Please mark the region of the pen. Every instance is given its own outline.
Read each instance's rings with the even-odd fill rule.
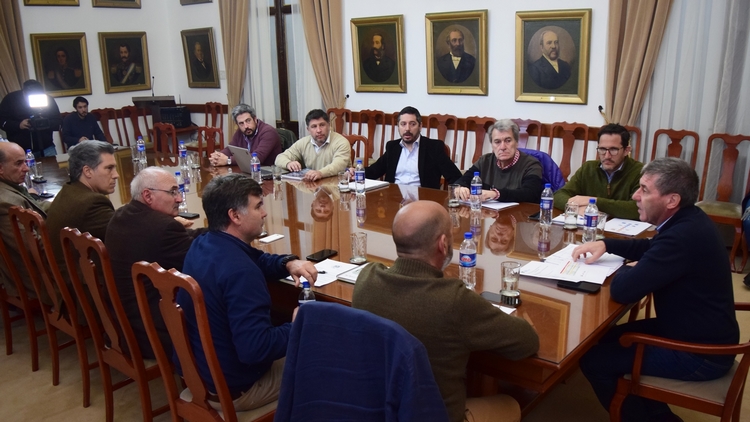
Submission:
[[[318,271],[318,274],[327,274],[326,271]]]

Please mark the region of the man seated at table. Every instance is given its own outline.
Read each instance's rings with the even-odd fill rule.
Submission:
[[[518,140],[519,128],[511,119],[497,120],[490,130],[490,139],[492,152],[482,156],[473,165],[456,183],[462,186],[457,192],[460,199],[466,201],[470,198],[470,184],[475,172],[479,171],[482,181],[481,201],[496,200],[503,202],[539,202],[543,188],[542,179],[542,168],[540,162],[535,158],[518,150]]]
[[[183,219],[175,219],[182,199],[172,173],[160,167],[149,167],[137,173],[130,186],[132,200],[117,210],[107,225],[105,244],[109,253],[118,293],[139,345],[140,350],[144,358],[155,359],[155,355],[146,333],[145,327],[137,304],[131,271],[132,264],[139,261],[156,262],[165,269],[174,268],[182,272],[184,259],[192,242],[196,236],[206,231],[206,229],[190,230],[185,228],[193,224]],[[148,279],[145,283],[145,288],[152,314],[159,338],[168,355],[171,355],[172,345],[167,329],[158,307],[160,295]]]
[[[47,226],[57,261],[64,273],[66,268],[60,241],[60,230],[65,227],[77,228],[82,233],[87,232],[104,241],[107,226],[114,212],[114,208],[107,195],[113,193],[118,177],[113,146],[106,142],[95,140],[86,140],[72,147],[68,152],[70,181],[64,185],[55,198],[48,211]]]
[[[685,342],[707,344],[738,344],[739,332],[735,314],[732,281],[726,248],[714,224],[702,210],[694,205],[697,199],[699,182],[696,172],[685,161],[675,158],[659,158],[645,166],[640,179],[640,186],[633,196],[641,220],[656,225],[658,233],[653,239],[606,239],[581,245],[572,252],[574,258],[591,253],[585,261],[592,264],[606,251],[637,262],[633,267],[624,266],[612,280],[610,291],[612,299],[620,303],[636,303],[652,292],[657,317],[616,326],[581,359],[580,366],[603,406],[608,410],[615,392],[618,378],[631,372],[636,346],[625,348],[618,341],[621,334],[628,332],[642,333]],[[734,355],[703,355],[646,346],[641,374],[690,381],[712,380],[723,376],[733,365]],[[623,421],[680,421],[664,403],[632,396],[625,400],[622,410]]]
[[[22,147],[13,142],[0,142],[0,232],[2,239],[9,254],[9,259],[17,266],[23,267],[23,263],[11,225],[9,214],[10,207],[17,206],[37,212],[45,219],[47,215],[45,211],[49,208],[51,202],[37,202],[23,184],[29,170],[25,161],[25,152]],[[4,260],[0,259],[0,280],[9,296],[18,296],[16,285],[12,280],[9,271],[6,267]],[[36,297],[35,289],[28,273],[23,270],[19,270],[26,293],[31,297]],[[48,299],[44,301],[49,303]]]
[[[643,164],[633,159],[629,155],[631,148],[629,144],[630,134],[628,130],[619,124],[609,124],[602,127],[598,134],[598,144],[597,153],[600,160],[591,160],[584,163],[565,185],[554,194],[554,207],[563,211],[567,203],[575,203],[579,205],[579,213],[583,214],[590,198],[596,198],[599,211],[607,213],[611,217],[638,220],[638,210],[632,196],[639,187],[639,179]]]
[[[518,360],[534,354],[539,349],[539,339],[531,325],[523,319],[506,315],[476,293],[465,288],[463,282],[456,278],[444,278],[443,270],[453,258],[453,238],[450,217],[444,207],[433,201],[417,201],[404,206],[394,217],[392,231],[398,257],[393,266],[389,268],[379,263],[372,263],[362,271],[355,285],[352,301],[352,307],[366,310],[398,323],[423,343],[427,351],[433,372],[452,421],[479,421],[483,420],[520,421],[521,414],[518,403],[510,397],[503,395],[466,399],[465,380],[467,364],[470,352],[480,350],[492,350],[509,359]]]
[[[276,157],[275,164],[290,171],[295,172],[305,169],[310,169],[304,176],[303,180],[315,181],[319,179],[336,175],[351,165],[351,147],[348,140],[343,136],[330,130],[329,117],[325,111],[318,109],[314,109],[307,114],[305,118],[307,129],[310,135],[302,138]]]
[[[79,96],[72,101],[76,112],[70,114],[63,119],[62,126],[62,138],[68,149],[82,141],[87,140],[95,140],[106,141],[106,138],[99,125],[97,118],[88,112],[89,100]]]
[[[318,272],[310,261],[300,261],[296,255],[275,255],[263,252],[250,246],[251,242],[261,234],[265,213],[261,186],[244,174],[231,174],[213,179],[204,189],[202,199],[210,231],[194,239],[186,256],[183,270],[197,281],[203,291],[213,342],[236,410],[241,411],[257,408],[277,399],[291,324],[287,323],[276,327],[272,325],[270,315],[271,300],[266,283],[266,279],[280,279],[291,274],[296,282],[301,275],[314,283]],[[185,291],[181,290],[176,297],[187,319],[187,333],[193,350],[202,350],[192,301]],[[204,356],[198,353],[195,357],[202,377],[213,395],[216,391]],[[220,410],[218,398],[210,403]]]
[[[251,153],[256,152],[262,166],[269,166],[273,164],[278,154],[281,153],[281,139],[276,129],[257,118],[256,113],[254,108],[246,104],[239,104],[233,108],[231,114],[238,128],[232,138],[229,145],[245,148]],[[215,151],[209,158],[210,164],[216,166],[231,165],[232,161],[232,153],[228,147],[219,152]]]
[[[398,116],[398,128],[401,139],[390,141],[386,144],[385,154],[374,164],[365,169],[365,177],[369,179],[378,179],[385,175],[385,181],[391,183],[413,185],[436,189],[440,189],[442,177],[449,183],[455,182],[461,175],[460,171],[446,153],[446,146],[444,142],[421,136],[422,120],[420,112],[415,107],[407,106],[401,110]],[[353,178],[354,169],[349,169]]]

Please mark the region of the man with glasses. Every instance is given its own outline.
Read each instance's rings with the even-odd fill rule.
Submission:
[[[554,194],[554,208],[564,210],[567,203],[574,203],[579,205],[579,212],[583,213],[590,198],[596,198],[599,211],[607,213],[611,217],[638,220],[638,209],[631,197],[639,187],[640,173],[644,165],[628,156],[632,148],[629,146],[630,134],[626,128],[618,124],[609,124],[602,127],[598,134],[598,146],[597,150],[598,160],[586,161],[564,186]]]
[[[194,238],[206,229],[191,230],[185,228],[192,224],[183,219],[176,218],[182,198],[174,177],[169,171],[159,167],[149,167],[139,172],[131,184],[131,201],[117,210],[107,226],[105,244],[109,253],[118,292],[144,358],[154,359],[155,355],[149,342],[136,300],[131,271],[132,264],[139,261],[156,262],[165,269],[175,268],[181,272],[185,256]],[[145,288],[151,310],[160,340],[167,353],[171,354],[172,347],[169,335],[158,308],[160,296],[149,280],[145,282]]]

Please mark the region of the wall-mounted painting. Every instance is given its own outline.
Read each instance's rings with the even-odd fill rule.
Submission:
[[[351,19],[352,42],[355,88],[356,92],[406,92],[406,87],[403,33],[403,15]]]
[[[101,53],[102,65],[106,93],[111,93],[132,91],[147,90],[151,88],[151,79],[148,60],[146,32],[120,32],[118,33],[99,33],[99,48]]]
[[[91,95],[90,77],[85,33],[58,33],[56,34],[31,34],[31,39],[36,78],[44,87],[46,92],[53,97],[59,97],[83,95]]]
[[[24,0],[24,6],[34,6],[38,5],[47,6],[79,6],[79,0]]]
[[[219,88],[220,86],[217,64],[215,46],[212,28],[201,28],[199,29],[185,30],[181,31],[182,41],[187,73],[188,79],[188,86],[192,88]]]
[[[210,3],[213,1],[211,0],[180,0],[180,4],[183,5],[201,4],[204,3]]]
[[[141,0],[92,0],[93,7],[98,7],[121,8],[141,8]]]
[[[487,95],[488,79],[487,10],[455,12],[426,14],[426,37],[428,93],[433,94],[458,94]]]
[[[535,102],[549,102],[579,104],[587,104],[590,33],[591,9],[516,12],[516,101]]]

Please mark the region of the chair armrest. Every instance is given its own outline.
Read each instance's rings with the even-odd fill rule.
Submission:
[[[731,345],[700,344],[668,339],[651,335],[636,333],[625,333],[620,338],[620,344],[625,347],[629,347],[635,343],[655,346],[680,351],[701,354],[709,354],[730,355],[747,353],[750,349],[750,343],[735,344]]]
[[[748,302],[735,302],[735,310],[748,311],[750,311],[750,303]]]

